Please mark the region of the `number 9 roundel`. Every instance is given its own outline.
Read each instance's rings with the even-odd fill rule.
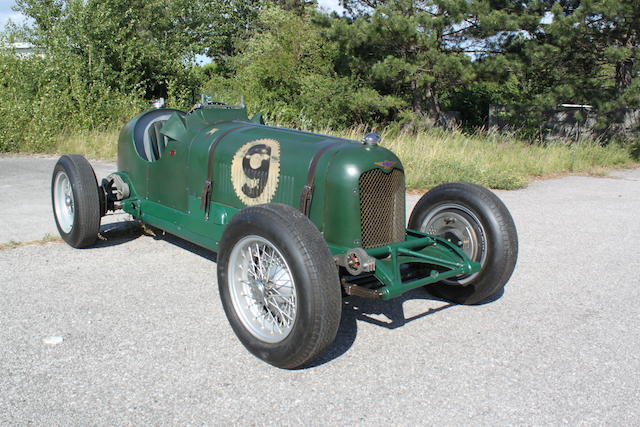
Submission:
[[[235,193],[242,202],[248,206],[269,203],[275,194],[278,186],[280,167],[280,152],[279,143],[272,139],[258,139],[244,144],[234,155],[231,167],[231,177]]]

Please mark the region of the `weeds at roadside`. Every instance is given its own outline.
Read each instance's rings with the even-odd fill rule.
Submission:
[[[503,135],[491,132],[480,132],[470,135],[457,131],[447,131],[435,128],[413,134],[382,131],[381,145],[391,149],[400,159],[405,167],[407,189],[412,190],[429,188],[442,183],[456,181],[468,181],[496,189],[515,189],[525,187],[529,182],[549,176],[571,173],[583,173],[602,177],[611,169],[637,166],[627,149],[614,143],[604,147],[596,141],[573,144],[556,143],[534,144],[523,142],[513,135]],[[88,157],[115,160],[117,153],[118,130],[88,132],[59,136],[52,141],[50,153],[78,153]],[[322,133],[359,141],[368,129],[357,126],[346,131],[338,132],[323,129]]]
[[[513,136],[491,133],[480,133],[469,135],[456,131],[448,131],[433,129],[416,135],[402,134],[392,137],[382,133],[382,145],[394,152],[402,161],[406,171],[407,188],[411,190],[429,188],[442,183],[456,181],[469,181],[496,189],[515,189],[524,187],[530,182],[548,175],[572,173],[584,173],[597,176],[604,176],[609,169],[631,167],[635,165],[626,149],[617,145],[602,146],[597,142],[584,142],[574,145],[558,143],[544,145],[524,143]],[[359,140],[365,129],[354,129],[340,136]]]
[[[31,245],[42,245],[50,243],[57,243],[62,242],[62,239],[47,233],[42,239],[22,242],[17,242],[19,241],[12,240],[5,242],[0,243],[0,250],[14,249],[20,247]]]

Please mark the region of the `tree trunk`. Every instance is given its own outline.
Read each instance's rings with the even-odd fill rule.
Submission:
[[[616,91],[619,95],[630,86],[632,81],[634,64],[637,51],[635,44],[635,37],[628,37],[626,45],[631,51],[631,55],[623,60],[616,62],[616,68],[615,83]]]
[[[417,115],[422,115],[422,95],[416,79],[411,80],[412,104],[412,111]]]
[[[436,94],[430,83],[425,89],[425,95],[427,107],[427,113],[430,118],[437,122],[439,118],[441,110],[437,99]]]
[[[625,59],[616,63],[616,90],[618,94],[622,94],[626,88],[630,86],[632,79],[633,62],[634,62],[632,58]]]

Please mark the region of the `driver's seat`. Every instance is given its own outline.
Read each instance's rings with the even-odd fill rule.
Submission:
[[[153,162],[159,160],[163,155],[170,138],[161,133],[161,129],[165,123],[172,115],[176,113],[185,116],[184,112],[177,110],[171,110],[161,109],[148,112],[139,120],[135,127],[134,134],[134,140],[136,151],[140,157],[149,162]]]
[[[151,149],[151,154],[155,161],[161,158],[165,150],[166,146],[168,142],[168,137],[159,132],[160,130],[166,121],[167,120],[158,120],[151,123],[147,131],[147,136],[149,140],[149,145],[148,145]]]

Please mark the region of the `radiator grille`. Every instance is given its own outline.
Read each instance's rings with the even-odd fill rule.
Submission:
[[[403,241],[405,234],[404,220],[405,198],[404,175],[401,170],[395,169],[390,173],[385,173],[379,169],[373,169],[362,174],[359,180],[360,200],[360,213],[362,236],[362,248],[370,248]]]

